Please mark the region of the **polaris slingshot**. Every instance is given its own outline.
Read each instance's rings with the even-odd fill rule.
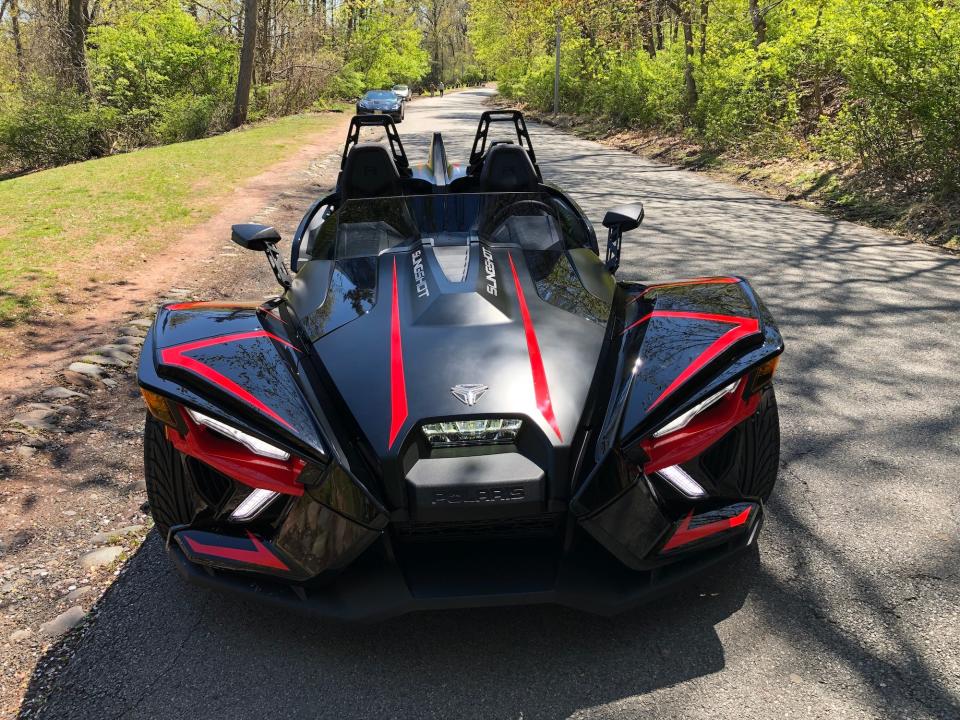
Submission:
[[[754,543],[778,471],[779,425],[772,380],[783,343],[774,321],[746,279],[711,277],[643,284],[616,280],[623,234],[642,223],[640,204],[615,207],[602,220],[609,233],[603,257],[592,225],[568,194],[543,181],[522,115],[512,110],[483,113],[467,164],[449,163],[440,134],[434,134],[426,163],[410,165],[391,119],[381,115],[352,118],[335,193],[310,206],[293,238],[289,269],[277,251],[277,231],[261,225],[234,225],[232,239],[245,248],[265,253],[282,293],[266,303],[184,302],[162,307],[144,345],[137,377],[149,410],[145,432],[145,473],[151,512],[176,566],[187,578],[336,618],[371,620],[422,609],[552,602],[610,615],[640,603]],[[360,129],[371,125],[386,133],[385,144],[360,143]],[[494,123],[506,123],[512,141],[487,142]]]

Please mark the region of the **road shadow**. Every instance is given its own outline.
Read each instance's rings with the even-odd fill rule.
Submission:
[[[173,570],[154,531],[95,609],[94,620],[47,651],[31,681],[20,718],[202,717],[206,718],[303,717],[564,717],[578,710],[643,694],[723,670],[726,655],[714,627],[741,608],[759,571],[759,556],[754,550],[709,573],[666,600],[614,618],[601,618],[554,606],[415,613],[373,625],[336,624],[290,614],[185,583]],[[70,662],[50,687],[45,670],[68,653]]]

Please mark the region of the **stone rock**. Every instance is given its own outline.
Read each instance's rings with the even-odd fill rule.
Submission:
[[[139,318],[130,321],[127,325],[144,328],[149,328],[153,323],[153,319],[149,318]]]
[[[139,352],[139,345],[113,343],[108,345],[103,346],[95,351],[96,353],[119,358],[124,360],[123,356],[128,356],[133,360],[132,354]],[[114,354],[116,353],[122,353],[122,355]]]
[[[85,617],[86,613],[81,606],[74,606],[60,614],[50,621],[41,625],[40,630],[41,634],[51,638],[60,636],[74,627]]]
[[[105,545],[114,537],[120,537],[141,532],[145,526],[141,524],[135,524],[116,529],[97,533],[93,537],[91,542],[95,545]]]
[[[102,381],[105,385],[111,388],[115,387],[118,383],[114,380],[109,378],[104,378]]]
[[[29,403],[26,407],[30,410],[46,411],[55,413],[56,414],[66,414],[71,415],[79,413],[76,409],[69,405],[58,405],[47,403]]]
[[[124,551],[123,547],[107,546],[89,552],[83,555],[80,559],[80,564],[84,569],[89,570],[113,563]]]
[[[33,457],[37,452],[36,448],[26,445],[22,445],[17,447],[15,451],[18,456],[24,459],[29,459]]]
[[[32,636],[33,632],[28,628],[24,628],[13,632],[9,637],[10,642],[14,643],[18,643],[22,642]]]
[[[98,386],[98,382],[93,377],[68,370],[61,372],[61,375],[64,381],[69,384],[86,389],[94,389]]]
[[[124,335],[117,338],[116,343],[120,346],[139,346],[143,344],[145,338],[135,335]]]
[[[60,400],[75,398],[87,398],[88,396],[82,393],[60,386],[47,389],[41,394],[45,399]]]
[[[55,410],[37,409],[32,409],[15,416],[10,423],[20,425],[27,428],[39,430],[51,430],[55,429],[54,419],[59,415]]]
[[[133,360],[127,361],[114,357],[103,355],[86,355],[81,358],[81,362],[91,363],[97,365],[123,368],[130,364]]]
[[[130,484],[129,489],[136,492],[146,492],[146,484],[144,479],[142,477]]]
[[[109,345],[102,346],[94,351],[96,354],[121,360],[128,362],[133,362],[134,358],[124,348],[114,344],[107,344]],[[136,347],[131,349],[136,352]]]
[[[90,585],[79,587],[69,592],[64,598],[69,602],[75,602],[85,597],[94,591]]]
[[[100,379],[102,378],[105,372],[103,368],[98,365],[87,362],[73,362],[68,367],[69,371],[93,378]]]

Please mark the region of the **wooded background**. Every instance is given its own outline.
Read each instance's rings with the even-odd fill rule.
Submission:
[[[50,166],[147,145],[197,138],[261,118],[289,114],[357,97],[367,90],[402,83],[417,85],[479,81],[479,69],[471,63],[465,24],[465,0],[409,2],[402,0],[149,0],[0,0],[0,167],[30,169]]]
[[[151,144],[173,142],[219,132],[249,120],[292,113],[355,97],[367,89],[402,83],[425,86],[496,79],[504,96],[545,111],[553,105],[554,41],[559,22],[562,41],[560,92],[562,112],[609,120],[612,125],[689,139],[716,153],[734,151],[756,158],[814,158],[856,170],[888,192],[953,200],[960,194],[960,0],[543,0],[432,0],[424,3],[399,0],[0,0],[0,168],[38,168]]]

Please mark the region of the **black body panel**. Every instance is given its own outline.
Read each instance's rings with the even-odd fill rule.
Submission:
[[[151,410],[188,469],[188,514],[170,528],[170,551],[184,575],[196,582],[258,593],[282,604],[335,617],[372,619],[419,609],[555,602],[608,614],[633,606],[754,542],[776,471],[779,436],[771,380],[784,343],[768,312],[742,277],[700,278],[648,285],[617,281],[603,261],[592,224],[563,190],[543,184],[522,115],[513,112],[484,114],[468,165],[451,163],[436,133],[426,163],[410,166],[396,130],[385,116],[357,116],[351,124],[336,192],[310,206],[294,237],[291,264],[295,274],[279,299],[266,304],[178,303],[162,308],[142,350],[138,379]],[[487,143],[490,124],[513,122],[517,145]],[[358,142],[362,126],[385,129],[390,150]]]

